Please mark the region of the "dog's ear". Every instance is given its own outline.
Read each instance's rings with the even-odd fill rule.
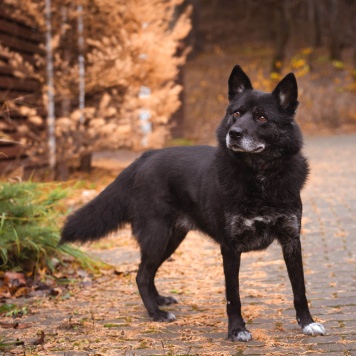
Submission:
[[[298,105],[298,91],[297,82],[294,73],[289,73],[281,80],[272,93],[277,99],[281,107],[291,114],[294,114]]]
[[[241,68],[239,65],[235,65],[230,75],[228,82],[228,97],[229,101],[231,101],[233,97],[234,97],[239,94],[248,89],[253,89],[252,85],[249,78]]]

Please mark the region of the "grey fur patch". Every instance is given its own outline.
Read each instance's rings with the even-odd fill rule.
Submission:
[[[280,104],[284,107],[286,104],[286,95],[282,92],[279,93]]]
[[[268,215],[259,214],[255,216],[230,215],[226,216],[228,226],[230,227],[230,234],[232,241],[236,243],[237,249],[241,252],[248,252],[248,251],[265,249],[277,238],[285,236],[290,237],[294,237],[299,236],[300,225],[298,217],[294,214],[288,214],[276,212],[273,212]]]
[[[298,218],[295,214],[291,214],[275,213],[275,214],[251,217],[247,218],[242,217],[242,215],[235,215],[231,217],[227,217],[232,227],[239,225],[242,221],[244,225],[248,227],[252,227],[257,222],[262,222],[267,225],[272,224],[276,224],[278,219],[283,219],[283,224],[294,230],[299,230],[299,222]]]
[[[254,223],[253,219],[245,219],[244,222],[245,225],[249,227],[252,226],[253,222]]]
[[[194,230],[195,228],[195,226],[193,222],[186,216],[183,215],[178,217],[175,223],[176,228],[178,229],[182,229],[186,231]]]
[[[253,137],[247,137],[243,136],[240,142],[240,144],[241,148],[246,151],[249,152],[251,151],[256,152],[260,152],[264,150],[265,146],[265,144],[252,138]]]
[[[299,231],[300,227],[298,217],[296,215],[292,214],[290,215],[286,215],[286,218],[288,222],[289,227],[293,230],[298,231]]]
[[[255,221],[265,222],[268,223],[270,221],[268,217],[256,216],[256,217],[249,219],[245,219],[244,222],[245,225],[250,227],[251,226],[253,225]]]
[[[246,89],[246,87],[244,85],[240,84],[239,86],[235,88],[236,92],[241,93],[245,91]]]

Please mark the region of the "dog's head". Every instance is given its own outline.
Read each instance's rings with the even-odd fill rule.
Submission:
[[[294,120],[294,116],[298,105],[298,92],[296,79],[293,73],[286,75],[278,84],[274,90],[270,93],[254,90],[248,77],[243,71],[240,66],[236,65],[233,69],[228,82],[228,92],[229,104],[224,118],[217,131],[217,135],[220,146],[228,149],[231,154],[252,154],[267,155],[270,157],[279,156],[283,154],[293,154],[299,151],[302,145],[302,140],[300,130]]]

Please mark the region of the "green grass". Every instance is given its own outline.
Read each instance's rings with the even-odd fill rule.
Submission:
[[[60,225],[67,210],[63,202],[69,190],[59,183],[43,183],[25,182],[23,183],[0,183],[0,270],[9,270],[35,273],[46,268],[52,271],[53,267],[51,260],[55,258],[62,262],[64,255],[71,256],[84,268],[99,268],[100,262],[74,247],[68,245],[58,246]]]

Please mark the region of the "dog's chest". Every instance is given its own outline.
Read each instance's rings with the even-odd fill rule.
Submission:
[[[300,220],[296,214],[271,211],[269,214],[263,214],[245,215],[239,214],[227,216],[227,229],[232,243],[239,252],[246,252],[254,250],[259,250],[267,248],[276,238],[281,240],[295,237],[299,235],[300,229]]]

